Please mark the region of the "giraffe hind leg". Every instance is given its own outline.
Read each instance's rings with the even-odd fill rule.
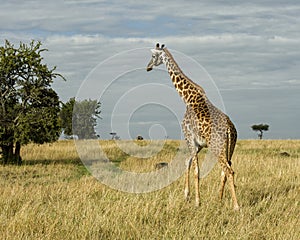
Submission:
[[[186,165],[187,169],[186,167],[185,180],[185,184],[184,195],[186,200],[188,201],[189,199],[189,180],[190,182],[189,177],[190,171],[192,160],[192,158],[191,158],[187,160]]]
[[[224,188],[226,181],[228,182],[230,190],[233,203],[234,207],[234,210],[239,210],[239,206],[237,200],[235,189],[234,180],[234,172],[231,166],[231,161],[227,159],[225,155],[221,155],[219,160],[221,164],[222,168],[221,182],[220,193],[220,198],[224,197],[223,196]]]
[[[221,175],[221,181],[220,194],[219,196],[221,200],[223,197],[224,189],[227,179],[226,173],[222,170]]]
[[[224,189],[226,184],[227,178],[227,173],[226,175],[227,170],[226,169],[228,168],[225,168],[225,170],[223,169],[221,173],[221,185],[219,194],[220,200],[222,200],[224,193]],[[227,167],[231,168],[231,161],[227,161],[228,164],[227,165],[226,163]],[[227,154],[227,158],[228,160],[228,156]]]
[[[237,200],[235,189],[234,178],[234,172],[231,167],[230,165],[226,170],[225,174],[229,184],[231,194],[233,203],[234,205],[234,210],[238,211],[239,210],[239,206]]]

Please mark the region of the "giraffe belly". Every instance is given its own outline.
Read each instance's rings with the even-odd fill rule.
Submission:
[[[206,138],[203,138],[199,136],[194,136],[194,142],[196,145],[202,147],[200,148],[207,147],[207,143],[205,139]]]
[[[195,146],[203,148],[203,147],[207,147],[207,142],[205,137],[201,128],[201,124],[200,126],[198,122],[198,126],[194,121],[192,121],[192,125],[189,126],[189,130],[192,136]]]
[[[186,112],[186,115],[182,123],[182,127],[185,137],[186,140],[189,146],[194,149],[198,149],[198,150],[204,147],[207,147],[207,143],[208,144],[204,136],[201,136],[201,129],[197,128],[200,126],[196,127],[195,128],[195,123],[193,126],[193,119],[191,119],[189,115]]]

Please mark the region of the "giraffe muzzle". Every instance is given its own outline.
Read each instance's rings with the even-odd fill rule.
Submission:
[[[147,72],[151,71],[153,68],[151,67],[147,67]]]

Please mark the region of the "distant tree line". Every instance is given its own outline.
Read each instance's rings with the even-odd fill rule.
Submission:
[[[95,131],[96,119],[100,117],[100,101],[92,100],[75,101],[75,98],[71,98],[67,103],[61,105],[58,95],[52,88],[53,79],[58,78],[65,79],[62,75],[56,72],[56,67],[50,68],[45,64],[41,53],[48,50],[41,48],[41,42],[31,41],[28,45],[21,43],[17,48],[6,39],[4,46],[0,46],[0,152],[0,160],[3,164],[10,163],[20,164],[22,161],[20,154],[21,146],[31,142],[40,144],[57,141],[63,130],[68,135],[76,134],[80,138],[96,138],[97,136]]]

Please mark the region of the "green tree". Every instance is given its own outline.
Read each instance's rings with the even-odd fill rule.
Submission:
[[[252,125],[251,127],[253,131],[255,131],[259,132],[258,135],[259,139],[262,139],[263,137],[263,131],[268,131],[269,129],[269,125],[267,124],[255,124],[257,125]]]
[[[59,77],[64,78],[59,74],[55,72],[56,67],[49,69],[47,65],[43,63],[43,58],[40,53],[48,49],[41,49],[41,42],[37,42],[33,41],[28,45],[21,43],[17,49],[10,42],[6,40],[4,46],[0,46],[0,144],[3,163],[21,163],[20,149],[22,145],[32,142],[41,144],[47,142],[52,142],[57,140],[61,131],[60,121],[58,115],[60,110],[58,94],[50,87],[54,78]]]
[[[73,135],[72,128],[72,120],[73,110],[75,102],[75,98],[73,97],[74,98],[70,98],[69,101],[62,105],[61,112],[60,111],[61,124],[63,131],[65,135],[69,136]]]
[[[97,124],[97,118],[101,118],[100,115],[101,111],[100,110],[101,104],[96,100],[90,100],[76,101],[75,98],[70,98],[69,101],[63,104],[60,115],[61,119],[62,127],[64,131],[64,134],[68,136],[77,135],[79,139],[94,139],[98,137],[96,133],[95,128]]]

